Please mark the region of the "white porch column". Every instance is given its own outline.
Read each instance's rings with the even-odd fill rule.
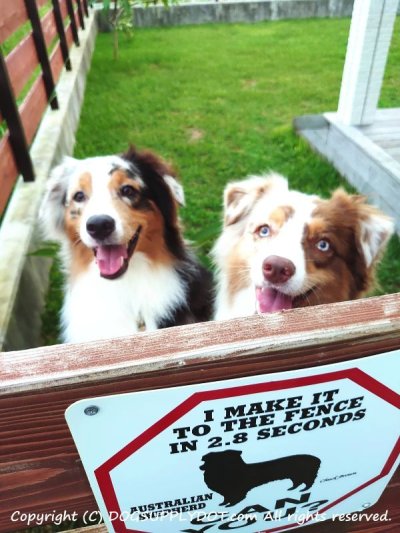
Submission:
[[[373,123],[381,88],[399,0],[355,0],[353,10],[350,32],[342,81],[338,109],[338,118],[347,125],[364,125]]]

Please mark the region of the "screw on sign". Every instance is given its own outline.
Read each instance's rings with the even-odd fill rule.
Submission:
[[[373,376],[375,368],[382,370],[382,355],[362,360],[368,372],[360,368],[343,368],[344,364],[315,369],[152,391],[95,399],[100,411],[93,419],[93,427],[82,430],[102,437],[103,427],[113,423],[112,433],[121,426],[121,435],[110,450],[102,450],[96,459],[85,454],[85,438],[77,430],[72,411],[67,417],[85,467],[110,531],[121,533],[128,531],[156,533],[211,533],[238,529],[251,533],[263,531],[285,531],[313,521],[328,519],[337,513],[347,513],[367,508],[378,500],[393,473],[399,458],[400,395]],[[398,366],[399,357],[389,359],[386,368],[393,373],[393,361]]]
[[[89,406],[84,409],[84,413],[88,416],[92,416],[96,415],[99,411],[99,409],[97,406],[93,405],[92,405],[90,406]]]

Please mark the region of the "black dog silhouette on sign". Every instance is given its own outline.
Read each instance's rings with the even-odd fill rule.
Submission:
[[[210,452],[202,457],[204,464],[199,467],[204,471],[204,480],[209,489],[222,495],[224,499],[221,505],[232,506],[243,500],[251,489],[277,480],[290,479],[294,485],[288,490],[294,490],[304,483],[305,487],[301,491],[309,489],[315,481],[321,462],[319,458],[311,455],[293,455],[263,462],[248,464],[243,461],[240,450],[227,450],[219,452]]]

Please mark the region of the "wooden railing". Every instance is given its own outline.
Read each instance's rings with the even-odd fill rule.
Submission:
[[[5,56],[0,49],[0,128],[5,132],[0,141],[0,215],[5,209],[18,175],[22,174],[24,181],[33,181],[35,177],[29,149],[48,104],[54,109],[58,108],[56,85],[64,65],[69,71],[72,67],[69,56],[69,51],[73,43],[79,45],[78,28],[84,28],[84,17],[88,15],[88,0],[13,0],[1,2],[0,17],[0,45],[4,46],[18,32],[25,33],[21,39],[16,38]],[[25,25],[30,28],[24,31]]]
[[[362,358],[400,348],[400,293],[381,297],[288,311],[278,316],[273,314],[219,322],[211,322],[166,329],[125,338],[74,345],[62,345],[0,354],[0,533],[24,528],[24,520],[12,521],[12,515],[16,510],[25,518],[30,513],[50,513],[47,522],[51,522],[52,513],[76,513],[76,517],[98,509],[64,417],[65,409],[77,400],[107,395],[216,381],[225,379],[316,367],[351,360],[355,365]],[[389,512],[390,522],[328,522],[307,526],[306,531],[318,533],[395,533],[400,531],[400,474],[398,470],[380,499],[369,511],[373,513]]]

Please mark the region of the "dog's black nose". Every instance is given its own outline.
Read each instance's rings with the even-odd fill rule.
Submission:
[[[264,278],[270,282],[276,284],[285,283],[295,274],[296,268],[292,261],[282,257],[276,256],[270,256],[265,259],[262,266],[263,270]]]
[[[87,231],[91,237],[98,240],[102,240],[106,238],[112,234],[115,229],[115,220],[111,217],[107,215],[96,215],[91,217],[87,220],[86,227]]]

